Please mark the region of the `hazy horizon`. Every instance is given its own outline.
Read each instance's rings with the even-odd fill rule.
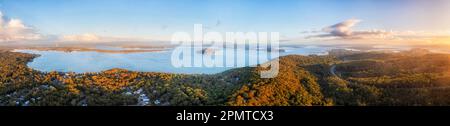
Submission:
[[[101,0],[60,1],[44,0],[27,1],[23,0],[17,0],[0,2],[0,44],[16,44],[21,43],[25,45],[56,43],[78,43],[82,45],[88,43],[123,43],[132,42],[169,43],[172,35],[176,32],[193,32],[193,24],[203,24],[204,32],[215,31],[220,33],[231,32],[279,32],[282,43],[299,44],[367,44],[434,45],[450,45],[450,16],[444,13],[450,11],[450,1],[440,0],[429,2],[420,0],[398,1],[385,0],[369,1],[350,0],[342,1],[331,0],[317,1],[305,1],[287,0],[282,2],[249,0],[241,1],[232,0],[228,1],[211,0],[186,2],[182,0],[135,0],[131,2],[124,0],[107,1]]]

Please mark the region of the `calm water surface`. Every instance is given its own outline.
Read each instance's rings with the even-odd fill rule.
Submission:
[[[39,54],[40,56],[34,59],[32,62],[28,63],[28,66],[34,69],[46,72],[54,71],[82,73],[85,72],[99,72],[114,68],[120,68],[134,71],[149,72],[183,73],[188,74],[212,74],[222,72],[229,69],[235,68],[237,67],[186,67],[178,68],[173,66],[171,62],[172,48],[166,51],[154,52],[126,53],[112,53],[90,52],[77,52],[47,51],[25,50],[14,50],[17,52]],[[292,54],[304,55],[317,54],[326,54],[331,48],[327,47],[307,46],[309,47],[295,48],[283,48],[284,52],[280,52],[280,56]],[[194,48],[192,56],[197,57],[193,60],[201,60],[202,54],[201,53],[201,48]],[[244,50],[237,49],[236,54],[242,56],[257,55]],[[224,52],[231,50],[229,49],[220,50],[216,48],[212,55],[217,55],[219,56],[224,54]],[[246,65],[255,65],[247,62]]]

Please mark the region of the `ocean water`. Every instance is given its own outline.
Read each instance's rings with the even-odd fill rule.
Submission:
[[[87,52],[77,51],[70,52],[56,51],[19,50],[14,51],[19,52],[35,54],[41,55],[28,64],[28,66],[36,70],[47,72],[55,71],[80,73],[87,72],[99,72],[115,68],[120,68],[134,71],[147,72],[183,73],[184,74],[212,74],[222,72],[226,70],[243,66],[236,66],[236,65],[225,67],[228,60],[233,60],[224,56],[230,51],[234,52],[235,56],[233,57],[235,61],[240,58],[246,59],[244,66],[250,66],[257,64],[247,57],[255,57],[259,54],[264,51],[259,51],[260,53],[255,53],[256,51],[249,52],[244,49],[239,49],[235,50],[231,49],[220,49],[212,48],[210,53],[206,54],[202,54],[202,48],[193,48],[190,55],[191,60],[189,60],[191,63],[199,61],[201,62],[204,55],[211,55],[211,57],[219,57],[224,58],[223,63],[224,66],[218,66],[208,67],[203,65],[198,67],[175,67],[172,61],[173,49],[169,49],[165,51],[151,52],[127,53],[106,53],[91,51]],[[325,54],[332,48],[324,47],[310,46],[312,47],[281,48],[285,51],[280,52],[279,56],[295,54],[300,55],[305,55],[316,54],[321,55]],[[270,58],[265,58],[264,62],[277,57]],[[184,55],[178,55],[177,58],[184,58]],[[180,62],[175,61],[175,64]]]

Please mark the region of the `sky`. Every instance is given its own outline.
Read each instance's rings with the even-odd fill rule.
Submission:
[[[132,40],[167,40],[174,32],[192,32],[194,24],[203,24],[205,31],[232,32],[280,32],[281,38],[293,41],[349,40],[401,40],[417,38],[431,40],[437,37],[447,38],[450,33],[450,1],[446,0],[0,0],[0,9],[2,18],[0,22],[0,42],[29,41],[110,41],[121,39]]]

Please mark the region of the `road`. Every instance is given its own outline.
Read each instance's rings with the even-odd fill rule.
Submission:
[[[334,63],[330,68],[330,73],[334,76],[336,76],[340,78],[341,77],[337,76],[335,72],[336,72],[336,66]]]

